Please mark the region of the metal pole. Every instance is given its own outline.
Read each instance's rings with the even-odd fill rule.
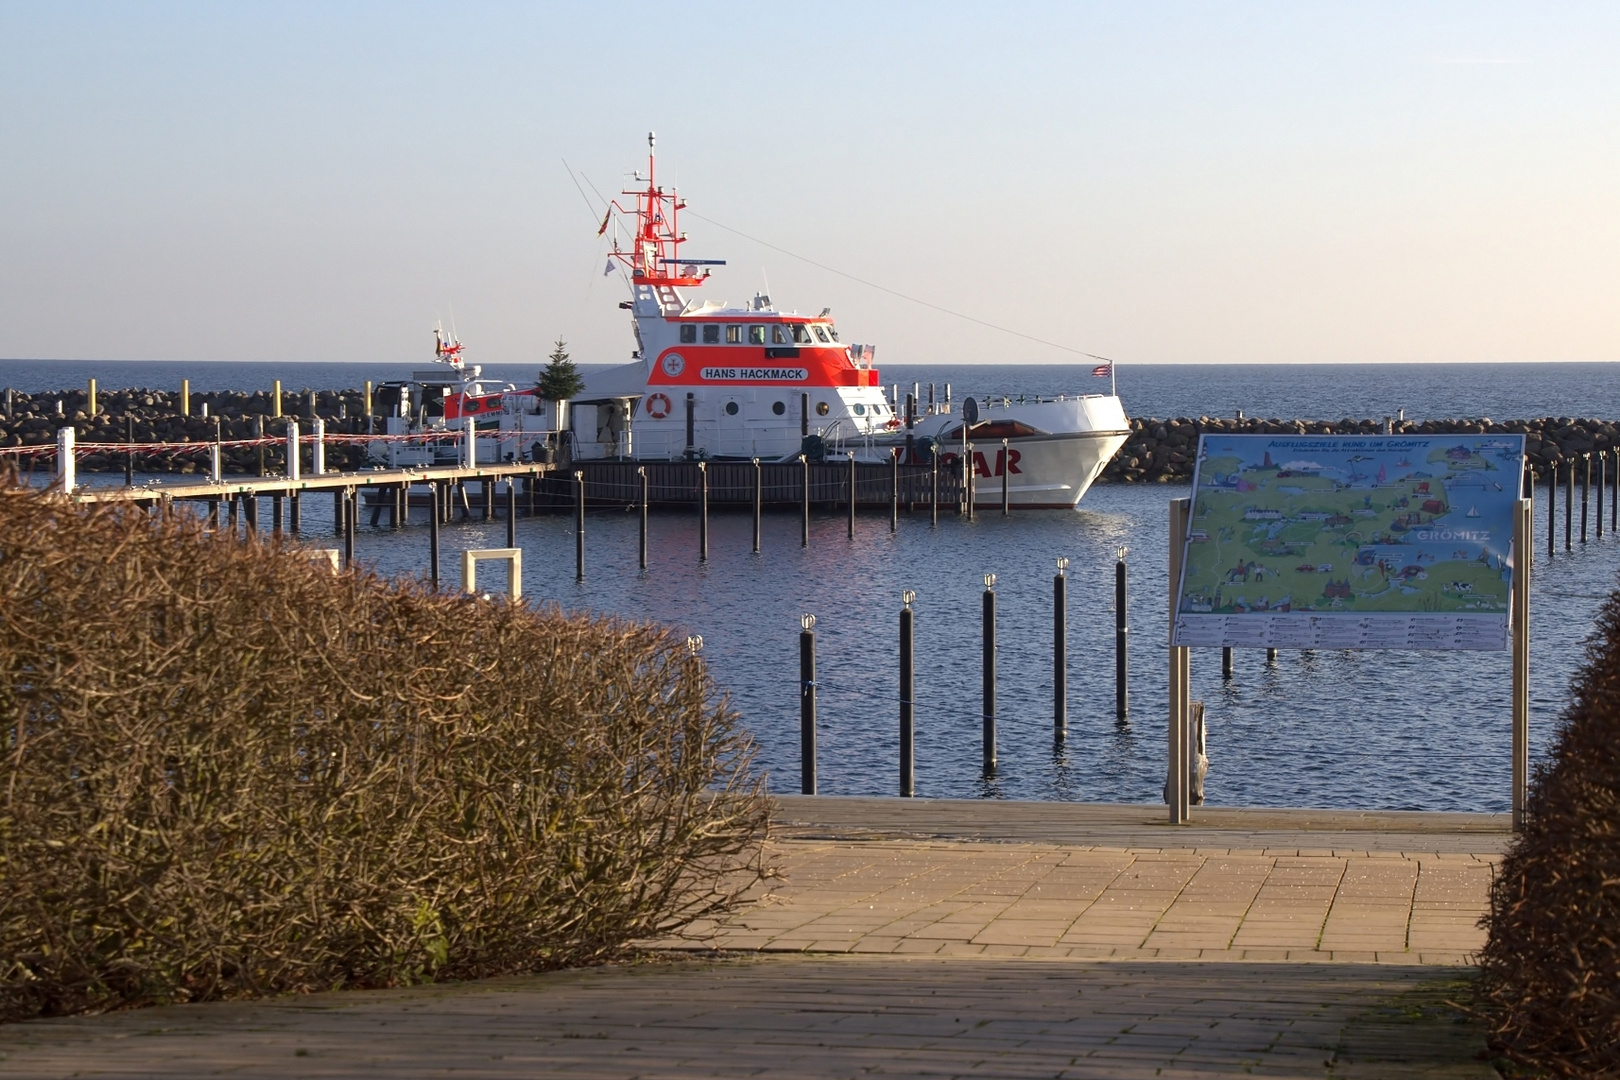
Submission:
[[[757,554],[761,553],[762,510],[762,469],[760,458],[752,458],[753,475],[753,553]]]
[[[1128,548],[1119,547],[1115,569],[1116,693],[1116,719],[1122,721],[1127,718],[1129,698],[1128,685],[1128,642],[1126,556]]]
[[[1556,545],[1556,504],[1558,469],[1555,462],[1550,467],[1549,479],[1547,528],[1547,551],[1549,559],[1555,557]]]
[[[296,489],[289,492],[288,498],[289,502],[289,526],[293,535],[298,535],[301,531],[301,493]]]
[[[940,457],[937,444],[931,447],[930,453],[932,469],[932,490],[930,506],[931,514],[931,527],[937,528],[939,520],[940,470]]]
[[[996,598],[993,590],[996,580],[995,574],[985,574],[982,604],[982,718],[983,770],[986,777],[994,775],[997,766],[996,737]]]
[[[576,509],[575,520],[576,542],[576,582],[585,581],[585,537],[584,533],[585,517],[585,496],[582,470],[573,472],[576,489]]]
[[[1010,497],[1009,493],[1010,473],[1010,439],[1003,438],[1002,443],[1001,458],[999,464],[1001,476],[1002,515],[1005,517],[1010,515]]]
[[[857,479],[856,464],[854,455],[852,451],[848,455],[848,484],[849,488],[848,511],[848,539],[853,540],[855,536],[855,529],[857,490]]]
[[[801,501],[802,505],[801,528],[801,547],[808,548],[810,536],[810,489],[809,466],[806,454],[800,454],[799,459],[801,466]]]
[[[256,417],[255,437],[257,441],[256,452],[257,476],[262,477],[266,475],[266,448],[264,444],[264,420],[263,415]]]
[[[905,589],[902,594],[903,607],[900,615],[899,640],[900,772],[900,797],[911,797],[915,795],[914,747],[914,618],[911,606],[915,598],[915,591]]]
[[[430,578],[433,589],[438,590],[440,582],[440,557],[441,499],[440,482],[430,480],[429,485],[432,504],[430,515]]]
[[[507,480],[506,499],[506,510],[507,520],[506,524],[507,548],[516,548],[517,493],[515,477],[508,476]]]
[[[1610,512],[1610,532],[1620,532],[1620,448],[1612,451],[1615,458],[1615,468],[1611,471]]]
[[[1583,455],[1584,463],[1584,470],[1582,483],[1580,519],[1580,539],[1583,544],[1588,542],[1588,513],[1591,491],[1591,474],[1592,468],[1591,453]]]
[[[700,562],[707,562],[708,552],[708,491],[707,462],[698,462],[699,475],[699,506],[700,510],[699,533]]]
[[[1057,557],[1057,573],[1054,578],[1053,639],[1053,698],[1054,742],[1062,742],[1066,739],[1067,715],[1066,644],[1067,617],[1066,612],[1066,567],[1069,561],[1066,557]]]
[[[800,653],[801,699],[801,794],[817,795],[816,744],[816,676],[814,615],[804,614],[801,618]]]
[[[352,568],[354,556],[355,530],[358,505],[354,488],[339,493],[343,510],[343,535],[344,569]]]
[[[1229,646],[1222,646],[1222,676],[1224,680],[1231,680],[1234,675],[1234,666],[1233,649]]]
[[[1566,479],[1565,500],[1565,546],[1566,552],[1573,552],[1573,528],[1574,514],[1573,505],[1575,482],[1575,466],[1573,458],[1569,463]]]
[[[133,416],[126,416],[126,430],[127,448],[125,456],[125,480],[126,486],[133,486],[134,460],[134,421]]]
[[[900,450],[896,447],[891,456],[891,533],[896,533],[898,528],[899,500],[900,487],[899,472]]]
[[[642,466],[636,469],[640,484],[639,531],[639,570],[646,571],[648,564],[648,516],[649,484],[646,468]]]
[[[1604,535],[1605,526],[1604,519],[1605,490],[1607,479],[1607,451],[1600,451],[1597,456],[1598,474],[1595,490],[1596,497],[1595,516],[1595,533],[1597,538],[1601,539]]]
[[[1512,785],[1512,813],[1514,830],[1523,829],[1529,771],[1528,756],[1529,728],[1529,611],[1531,560],[1531,533],[1533,526],[1533,510],[1530,500],[1521,500],[1516,506],[1514,538],[1514,557],[1512,603],[1513,694]]]
[[[1188,681],[1187,647],[1176,647],[1172,642],[1169,647],[1168,767],[1167,797],[1170,824],[1185,824],[1188,818],[1187,807],[1189,795],[1188,742]],[[1167,629],[1173,634],[1174,624],[1175,590],[1179,582],[1186,532],[1186,522],[1190,500],[1178,499],[1170,501],[1169,584],[1170,593],[1167,608]]]

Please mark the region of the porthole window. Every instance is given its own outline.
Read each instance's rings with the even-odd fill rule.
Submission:
[[[857,402],[853,407],[854,416],[863,416],[866,411],[865,405]]]
[[[739,411],[739,404],[735,401],[729,401],[725,403],[724,410],[727,415],[736,416]]]
[[[772,404],[772,411],[775,415],[780,416],[784,415],[786,411],[786,404],[780,400]]]
[[[830,408],[829,404],[824,401],[817,403],[816,408],[817,415],[824,416],[828,415]]]
[[[681,325],[679,337],[680,342],[689,344],[697,342],[697,326],[692,324]]]

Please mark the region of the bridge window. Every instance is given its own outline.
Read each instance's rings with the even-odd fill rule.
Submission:
[[[815,324],[813,328],[815,335],[821,342],[825,343],[830,341],[829,335],[826,326],[819,324]]]
[[[794,342],[800,344],[810,343],[811,339],[807,327],[803,324],[791,324],[791,335]]]
[[[773,344],[784,345],[789,343],[789,339],[782,325],[776,324],[771,327]]]
[[[748,329],[749,344],[764,345],[766,341],[765,328],[763,325],[751,325]]]
[[[693,324],[685,324],[680,326],[679,337],[680,342],[684,344],[695,343],[697,339],[697,326]]]
[[[703,327],[702,339],[705,344],[715,344],[719,343],[720,337],[720,328],[719,324],[705,324]]]
[[[740,344],[743,339],[742,337],[743,327],[739,325],[727,325],[725,328],[725,339],[727,344]]]

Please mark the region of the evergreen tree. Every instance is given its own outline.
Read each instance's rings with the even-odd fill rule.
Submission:
[[[566,350],[566,343],[559,338],[549,358],[549,363],[540,373],[538,386],[541,396],[547,400],[559,402],[569,400],[583,389],[584,381]]]

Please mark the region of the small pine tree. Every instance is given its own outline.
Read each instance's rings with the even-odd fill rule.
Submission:
[[[549,363],[540,373],[538,384],[541,397],[547,400],[559,402],[568,400],[579,393],[584,387],[584,381],[566,350],[566,343],[559,338],[549,358]]]

